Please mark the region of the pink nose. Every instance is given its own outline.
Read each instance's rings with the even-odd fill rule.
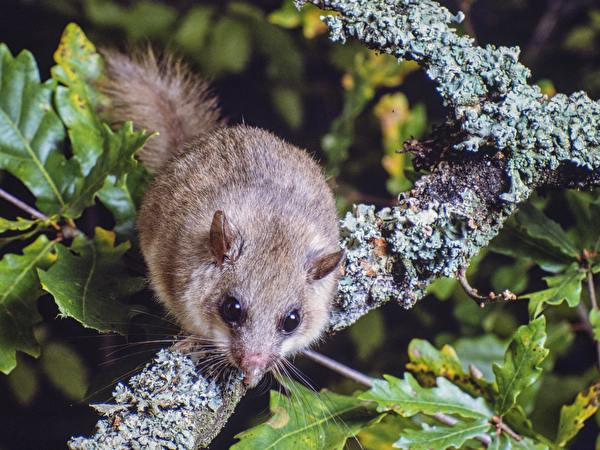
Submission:
[[[253,354],[247,356],[242,359],[241,364],[241,368],[244,373],[244,383],[248,385],[250,388],[255,386],[259,382],[263,375],[267,367],[270,358],[260,354]]]

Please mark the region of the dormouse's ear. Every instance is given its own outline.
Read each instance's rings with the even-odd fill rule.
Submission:
[[[337,268],[344,256],[344,250],[342,250],[324,255],[320,255],[310,258],[308,262],[308,277],[309,281],[313,281],[321,279],[330,273],[336,268]]]
[[[210,231],[209,241],[211,249],[218,262],[219,266],[223,266],[225,263],[229,264],[233,264],[239,255],[241,248],[241,244],[237,230],[233,226],[226,217],[224,212],[220,210],[215,212],[211,226]]]

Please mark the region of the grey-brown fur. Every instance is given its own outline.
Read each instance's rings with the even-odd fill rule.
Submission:
[[[133,121],[134,130],[146,129],[149,133],[159,131],[136,156],[150,169],[154,171],[180,151],[184,144],[200,132],[207,132],[225,124],[220,115],[217,98],[211,93],[209,85],[191,73],[185,64],[168,55],[159,60],[150,48],[145,53],[140,50],[127,55],[114,50],[105,49],[101,51],[105,63],[104,76],[100,82],[100,90],[110,98],[112,105],[107,111],[104,118],[111,124],[119,125],[127,121]]]
[[[115,123],[133,119],[135,127],[151,131],[156,128],[167,134],[160,143],[145,149],[141,156],[143,161],[155,160],[153,153],[175,155],[159,170],[144,199],[137,221],[141,246],[149,271],[149,281],[158,298],[174,316],[186,333],[210,339],[222,347],[229,361],[245,371],[247,384],[252,385],[285,355],[299,351],[318,339],[329,320],[331,304],[337,285],[338,265],[342,255],[338,243],[339,231],[334,199],[317,164],[303,151],[263,130],[246,126],[223,127],[214,113],[217,109],[213,98],[208,96],[206,105],[197,99],[203,97],[194,91],[192,100],[186,101],[187,91],[173,92],[176,86],[205,86],[185,73],[181,82],[171,60],[161,65],[151,56],[150,64],[137,57],[123,64],[125,56],[105,52],[112,88],[105,93],[119,95],[118,106],[110,115]],[[234,297],[242,305],[243,315],[235,324],[224,320],[221,307],[228,297]],[[163,86],[169,86],[167,104],[173,99],[182,98],[185,107],[158,108],[158,114],[148,116]],[[282,331],[282,323],[291,311],[300,311],[301,322],[291,334]],[[170,130],[178,130],[187,142],[180,150],[173,147],[182,137],[169,135]],[[196,121],[187,121],[181,114],[198,116],[209,125],[206,130]],[[125,84],[119,89],[120,67],[125,67]],[[170,79],[151,73],[151,67],[160,68]],[[129,103],[128,89],[135,84],[133,102]],[[141,106],[142,114],[135,112],[146,98],[153,103]],[[153,94],[143,95],[143,89],[153,90]],[[134,82],[131,74],[144,78]]]

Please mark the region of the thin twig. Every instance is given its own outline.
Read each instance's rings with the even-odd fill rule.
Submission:
[[[501,429],[517,441],[519,442],[523,440],[523,438],[521,437],[511,429],[503,422],[502,421],[499,425]]]
[[[593,279],[592,266],[590,259],[586,258],[587,260],[586,265],[586,269],[587,281],[591,307],[598,311],[598,308],[595,293],[595,287]],[[600,371],[600,342],[596,340],[596,337],[592,326],[589,320],[589,313],[586,317],[586,322],[588,323],[591,330],[591,335],[592,339],[596,344],[598,358],[597,360],[598,368]],[[583,256],[586,257],[596,257],[596,250],[595,248],[592,254],[590,254],[586,251],[584,251]],[[581,301],[578,303],[581,304]]]
[[[307,349],[303,350],[303,354],[312,360],[342,375],[370,388],[372,387],[372,382],[374,378],[368,376],[360,372],[321,354],[310,350]]]
[[[597,303],[596,300],[594,283],[593,278],[593,274],[591,269],[591,265],[588,264],[587,275],[588,290],[589,292],[590,300],[592,308],[597,309],[598,309]]]
[[[328,357],[319,353],[306,349],[302,353],[309,358],[314,361],[361,384],[371,388],[373,383],[374,378],[368,376],[358,371]],[[446,425],[451,427],[460,421],[453,417],[443,413],[435,412],[431,417]],[[485,434],[482,434],[475,437],[487,447],[492,441],[489,435]],[[511,435],[518,436],[506,426],[506,430],[510,430]]]
[[[597,354],[597,362],[598,370],[600,370],[600,342],[596,341],[593,328],[589,319],[589,312],[581,300],[575,308],[576,312],[577,312],[581,322],[581,324],[588,334],[592,340],[596,344]],[[590,292],[590,296],[592,295]]]
[[[488,296],[485,297],[478,295],[477,290],[469,285],[468,281],[466,278],[466,269],[460,269],[457,274],[457,278],[461,285],[464,290],[470,298],[474,299],[479,307],[484,307],[485,303],[490,303],[508,301],[513,301],[517,299],[516,295],[507,289],[502,292],[503,293],[497,295],[492,292],[490,292]]]
[[[3,198],[29,214],[36,219],[44,221],[48,221],[53,228],[58,231],[61,238],[73,238],[81,232],[76,226],[72,219],[63,219],[62,226],[51,220],[51,218],[17,198],[0,187],[0,197]]]
[[[45,221],[50,219],[49,217],[15,197],[9,193],[4,190],[0,188],[0,197],[1,197],[13,204],[24,211],[28,213],[33,217]]]

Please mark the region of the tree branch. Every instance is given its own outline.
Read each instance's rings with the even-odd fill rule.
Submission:
[[[96,434],[90,438],[76,437],[68,443],[70,450],[111,450],[117,448],[161,448],[194,449],[201,447],[205,448],[219,432],[226,422],[246,390],[243,380],[243,376],[239,371],[232,369],[220,379],[207,379],[197,371],[198,360],[191,354],[186,356],[177,350],[163,349],[157,355],[154,361],[147,366],[142,373],[129,379],[129,388],[120,382],[113,393],[116,404],[106,404],[92,405],[105,418],[98,421]]]
[[[559,94],[549,100],[537,87],[526,84],[530,71],[518,62],[519,48],[475,47],[468,36],[459,37],[448,24],[462,21],[462,12],[455,16],[434,1],[422,0],[356,2],[348,0],[311,0],[313,4],[338,14],[324,17],[333,41],[353,38],[379,52],[417,61],[433,81],[449,110],[447,122],[424,141],[409,140],[402,151],[413,154],[415,168],[433,172],[418,181],[412,191],[399,195],[399,206],[375,212],[374,207],[359,205],[341,221],[343,245],[346,249],[347,259],[334,314],[329,326],[330,331],[339,330],[351,324],[368,311],[391,299],[397,299],[403,307],[411,307],[424,295],[426,287],[436,278],[455,276],[497,233],[504,222],[535,189],[594,187],[600,185],[600,105],[581,92],[567,96]]]

